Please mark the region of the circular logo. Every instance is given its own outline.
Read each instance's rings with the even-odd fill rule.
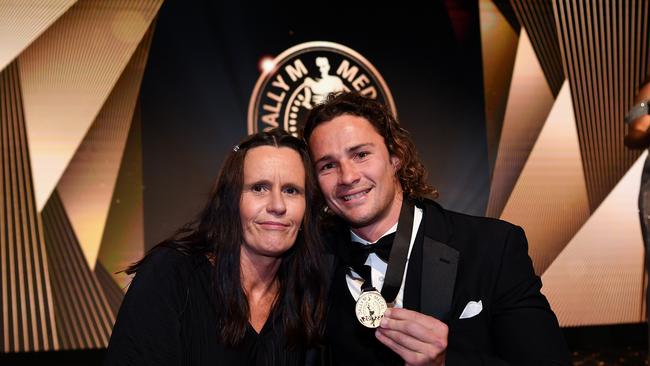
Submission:
[[[248,115],[248,134],[278,127],[282,127],[296,137],[303,121],[312,108],[325,100],[329,93],[343,91],[356,91],[363,95],[387,104],[396,116],[396,110],[392,96],[383,78],[370,62],[357,52],[345,46],[333,42],[315,41],[300,44],[290,48],[280,54],[272,61],[270,70],[262,72],[256,84],[249,102]]]
[[[362,292],[358,299],[355,307],[355,311],[357,318],[362,325],[369,328],[375,328],[379,327],[380,322],[387,308],[387,304],[385,300],[378,291],[374,290],[375,291],[366,291]]]

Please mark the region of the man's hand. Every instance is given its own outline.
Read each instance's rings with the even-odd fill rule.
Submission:
[[[395,352],[405,361],[406,365],[444,365],[445,351],[447,347],[448,329],[447,325],[438,319],[410,310],[398,308],[387,309],[380,325],[375,334],[378,340]]]

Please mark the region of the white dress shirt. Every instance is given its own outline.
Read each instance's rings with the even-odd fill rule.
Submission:
[[[407,257],[407,261],[399,290],[394,303],[388,303],[389,307],[395,307],[399,308],[403,307],[403,296],[405,279],[408,268],[409,261],[413,246],[422,218],[422,209],[415,206],[413,227]],[[375,253],[370,253],[365,263],[371,267],[371,274],[373,286],[379,291],[383,288],[384,278],[388,264],[384,261]],[[364,281],[357,273],[352,270],[346,277],[346,280],[349,290],[356,302],[361,293],[361,286]],[[374,245],[363,239],[351,231],[351,240],[366,245]],[[382,237],[397,231],[397,223],[381,236]]]

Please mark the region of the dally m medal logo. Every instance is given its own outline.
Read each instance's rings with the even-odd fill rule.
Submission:
[[[371,63],[357,52],[345,46],[332,42],[316,41],[299,44],[284,51],[271,62],[272,67],[262,72],[256,84],[249,102],[248,115],[248,133],[251,134],[280,126],[296,137],[306,116],[314,106],[324,101],[329,93],[343,91],[356,91],[363,95],[380,101],[389,106],[395,116],[396,110],[392,96],[383,78]]]

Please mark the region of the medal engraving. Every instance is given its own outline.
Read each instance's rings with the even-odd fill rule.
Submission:
[[[361,293],[355,307],[355,311],[357,318],[362,325],[369,328],[377,328],[379,325],[387,308],[387,303],[378,291],[374,290],[375,291],[365,291]]]

